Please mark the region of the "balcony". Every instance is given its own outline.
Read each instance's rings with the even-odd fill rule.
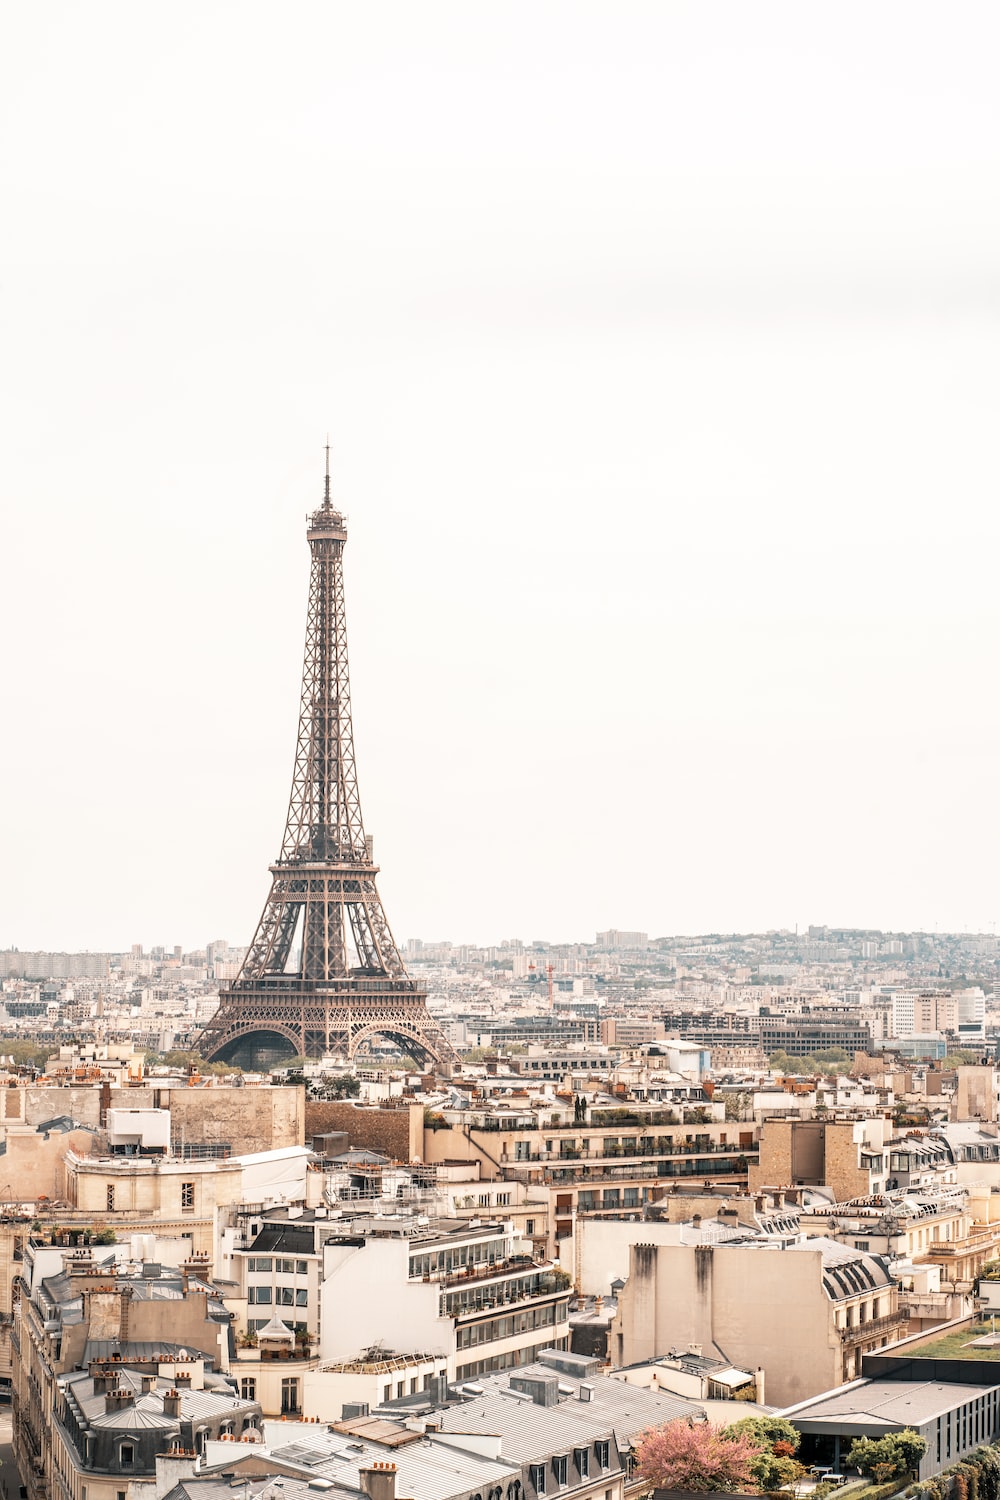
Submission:
[[[537,1262],[525,1255],[484,1263],[477,1263],[442,1273],[430,1273],[424,1277],[413,1277],[409,1279],[431,1281],[443,1288],[465,1287],[481,1281],[502,1278],[518,1272],[523,1273],[535,1270],[540,1272],[547,1268],[548,1262]]]
[[[439,1303],[440,1315],[450,1317],[463,1317],[492,1308],[529,1305],[553,1296],[566,1289],[570,1284],[567,1274],[557,1266],[540,1274],[518,1282],[507,1280],[469,1284],[472,1295],[467,1297],[464,1289],[442,1292]]]
[[[842,1344],[851,1347],[887,1336],[901,1337],[908,1327],[908,1317],[903,1309],[899,1309],[896,1313],[840,1329],[839,1336]]]
[[[624,1181],[635,1182],[662,1181],[720,1176],[745,1178],[748,1163],[757,1159],[756,1154],[735,1150],[708,1156],[661,1158],[653,1161],[640,1159],[633,1164],[627,1161],[614,1164],[572,1165],[543,1164],[533,1169],[523,1164],[505,1164],[505,1174],[509,1178],[527,1183],[544,1183],[556,1185],[593,1185]]]
[[[659,1161],[713,1155],[737,1156],[756,1159],[759,1152],[759,1145],[742,1146],[736,1143],[722,1143],[707,1141],[701,1144],[691,1143],[666,1144],[650,1143],[640,1148],[632,1144],[587,1150],[578,1148],[531,1152],[502,1159],[502,1167],[518,1167],[534,1164],[550,1166],[569,1161],[593,1162],[618,1161]]]

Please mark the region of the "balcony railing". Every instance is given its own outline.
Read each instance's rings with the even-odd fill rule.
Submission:
[[[741,1146],[735,1143],[718,1143],[710,1141],[702,1144],[649,1145],[638,1150],[632,1146],[608,1147],[602,1150],[586,1150],[579,1148],[532,1152],[505,1158],[502,1165],[523,1165],[528,1163],[555,1164],[566,1161],[580,1161],[601,1162],[609,1160],[668,1160],[693,1156],[720,1155],[758,1157],[759,1145]]]
[[[704,1157],[676,1158],[658,1163],[640,1162],[634,1165],[623,1163],[612,1165],[575,1165],[540,1164],[535,1167],[525,1163],[504,1164],[505,1177],[512,1180],[559,1185],[590,1185],[614,1182],[665,1182],[691,1178],[720,1176],[745,1178],[748,1163],[757,1157],[753,1154],[734,1151],[723,1157]]]
[[[901,1333],[908,1325],[908,1317],[901,1308],[896,1313],[843,1328],[839,1330],[841,1342],[846,1345],[856,1345],[892,1333]]]
[[[518,1256],[492,1262],[473,1264],[441,1273],[429,1272],[426,1277],[411,1277],[410,1280],[429,1280],[442,1287],[450,1288],[468,1286],[477,1282],[506,1277],[513,1273],[543,1272],[550,1267],[548,1262],[538,1262],[529,1256]]]

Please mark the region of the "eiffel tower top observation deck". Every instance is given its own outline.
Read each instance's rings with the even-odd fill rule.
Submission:
[[[311,568],[297,742],[290,800],[279,860],[271,866],[272,888],[238,978],[221,992],[219,1009],[197,1040],[202,1056],[257,1063],[287,1052],[311,1057],[337,1051],[352,1057],[366,1039],[381,1032],[422,1063],[453,1061],[454,1051],[427,1011],[425,989],[407,976],[377,893],[371,840],[365,834],[359,797],[352,728],[342,556],[347,537],[345,519],[331,501],[328,447],[323,504],[307,518]]]

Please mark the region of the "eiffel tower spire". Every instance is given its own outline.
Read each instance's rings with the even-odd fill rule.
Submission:
[[[197,1041],[203,1057],[252,1060],[282,1051],[315,1057],[334,1050],[351,1056],[373,1034],[387,1035],[420,1061],[451,1062],[455,1053],[426,1009],[426,990],[408,977],[378,896],[371,841],[364,832],[354,754],[343,576],[343,553],[347,538],[345,518],[331,500],[328,444],[323,502],[307,519],[311,569],[296,753],[286,825],[278,861],[271,866],[271,890],[238,978],[220,993],[220,1007]]]

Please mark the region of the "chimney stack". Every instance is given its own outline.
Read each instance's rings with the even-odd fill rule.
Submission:
[[[164,1416],[179,1420],[181,1413],[181,1392],[175,1388],[164,1393],[163,1400],[163,1410]]]
[[[110,1370],[104,1366],[97,1364],[91,1364],[90,1372],[94,1385],[94,1395],[105,1394],[117,1386],[118,1372],[114,1370]]]
[[[359,1470],[359,1476],[362,1488],[370,1500],[395,1500],[396,1482],[396,1464],[376,1462],[366,1469]]]
[[[105,1409],[106,1413],[118,1412],[131,1405],[134,1399],[134,1394],[130,1388],[121,1387],[109,1390],[105,1393]]]

